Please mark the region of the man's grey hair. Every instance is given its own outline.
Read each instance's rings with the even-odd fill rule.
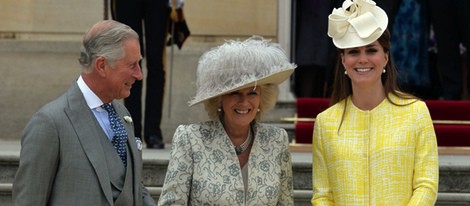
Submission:
[[[94,25],[85,35],[80,49],[80,53],[79,62],[83,69],[84,73],[90,73],[92,69],[93,64],[97,57],[103,57],[108,60],[111,66],[114,67],[116,62],[120,59],[124,57],[125,53],[123,46],[123,43],[128,40],[133,38],[138,40],[139,38],[138,34],[132,29],[126,25],[113,20],[104,20]]]

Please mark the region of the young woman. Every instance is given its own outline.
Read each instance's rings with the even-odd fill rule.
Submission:
[[[410,95],[402,92],[398,89],[396,79],[396,70],[390,55],[390,32],[386,29],[388,20],[384,11],[369,0],[346,0],[342,8],[335,9],[329,17],[329,34],[339,51],[339,61],[337,65],[332,98],[332,106],[317,116],[315,124],[313,140],[313,192],[312,205],[434,205],[438,191],[438,156],[436,139],[431,118],[425,103]]]

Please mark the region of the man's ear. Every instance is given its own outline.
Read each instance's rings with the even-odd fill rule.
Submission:
[[[107,63],[106,59],[103,57],[100,56],[96,58],[95,62],[94,67],[93,67],[96,72],[101,76],[105,76],[106,74],[106,67],[108,66]]]

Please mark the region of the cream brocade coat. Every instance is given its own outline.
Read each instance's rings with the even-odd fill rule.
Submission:
[[[371,111],[363,111],[353,105],[350,97],[348,97],[345,117],[338,135],[338,129],[342,116],[345,100],[339,102],[317,116],[314,129],[313,144],[313,192],[312,205],[434,205],[437,198],[438,188],[438,175],[439,171],[437,143],[432,121],[428,109],[423,101],[417,101],[406,106],[395,106],[386,99]],[[401,99],[394,95],[389,95],[393,102],[400,104],[405,104],[414,101]]]
[[[256,123],[253,128],[255,134],[251,151],[248,162],[248,190],[245,195],[242,173],[237,155],[230,139],[219,121],[210,121],[199,124],[182,125],[177,128],[173,138],[173,144],[170,154],[170,160],[161,196],[158,205],[251,205],[277,205],[282,206],[293,205],[293,187],[291,157],[289,149],[287,132],[283,129],[270,125]]]

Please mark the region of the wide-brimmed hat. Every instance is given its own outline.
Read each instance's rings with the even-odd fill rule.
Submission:
[[[198,63],[196,86],[197,88],[196,95],[187,103],[191,106],[221,95],[245,88],[259,85],[270,84],[279,84],[286,80],[292,73],[297,65],[290,63],[284,51],[279,44],[273,43],[259,36],[254,36],[244,41],[232,40],[227,41],[222,45],[218,46],[203,54]]]
[[[371,0],[345,0],[343,3],[341,8],[334,9],[327,19],[329,20],[328,27],[328,34],[333,40],[334,45],[340,49],[364,46],[372,43],[380,37],[387,28],[388,22],[388,17],[384,10],[377,6],[375,2]]]

